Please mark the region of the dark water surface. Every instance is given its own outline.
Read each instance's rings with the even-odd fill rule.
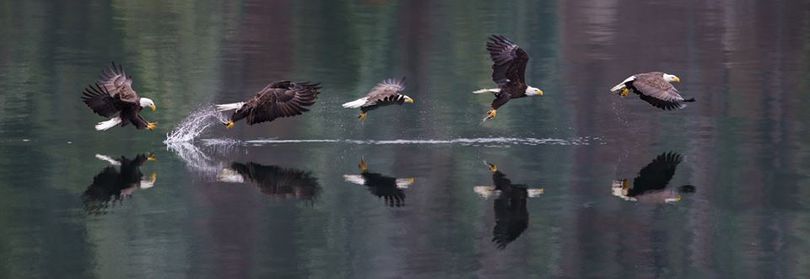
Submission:
[[[693,277],[810,277],[810,61],[810,3],[801,1],[271,1],[10,1],[0,3],[0,277],[86,278],[399,277]],[[240,124],[231,131],[215,125],[192,144],[162,144],[166,134],[189,113],[203,104],[233,102],[252,95],[273,79],[321,81],[324,89],[312,111],[299,117],[251,127]],[[80,93],[112,59],[125,65],[140,94],[156,100],[159,111],[143,115],[160,126],[153,132],[119,129],[101,133],[91,128],[99,119],[79,101]],[[546,92],[542,97],[514,100],[500,110],[496,121],[480,124],[492,97],[469,94],[476,89],[493,86],[484,41],[490,33],[507,34],[531,54],[526,78]],[[607,94],[610,87],[635,72],[662,70],[680,76],[680,92],[699,100],[682,111],[664,113],[631,96],[623,99]],[[416,104],[375,110],[364,125],[339,104],[355,99],[381,79],[408,76],[408,92]],[[660,173],[675,171],[667,190],[629,200],[614,195],[612,186],[624,179],[640,188],[667,184],[660,174],[634,179],[647,164]],[[155,173],[153,188],[127,188],[120,185],[149,179]],[[95,155],[127,160],[118,168]],[[669,151],[681,161],[654,160]],[[694,193],[676,193],[680,185],[693,185]],[[357,166],[363,158],[369,167],[365,178]],[[497,165],[496,180],[483,160]],[[233,181],[221,183],[227,168]],[[360,177],[374,186],[353,184]],[[500,195],[486,190],[499,184]]]

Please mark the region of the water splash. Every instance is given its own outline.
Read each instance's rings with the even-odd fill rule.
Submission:
[[[212,145],[200,146],[187,142],[176,142],[167,144],[167,149],[177,155],[185,164],[190,171],[196,173],[198,177],[206,179],[213,180],[217,174],[224,167],[225,161],[214,157],[220,155],[219,157],[235,148],[235,142],[229,144],[222,140],[218,145]]]
[[[165,142],[166,144],[192,141],[199,136],[209,127],[215,124],[222,123],[225,121],[225,116],[210,105],[205,105],[195,110],[191,113],[175,127],[172,131],[168,133]]]

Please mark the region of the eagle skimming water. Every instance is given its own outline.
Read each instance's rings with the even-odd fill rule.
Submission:
[[[686,99],[680,95],[678,90],[670,83],[675,82],[680,82],[680,78],[674,75],[661,72],[650,72],[632,75],[622,82],[610,89],[611,93],[618,94],[623,97],[628,95],[632,92],[638,94],[641,99],[655,107],[665,110],[681,109],[687,106],[683,102],[695,102],[694,98]]]
[[[245,102],[241,102],[216,105],[217,110],[221,112],[235,110],[227,122],[222,123],[228,128],[232,128],[236,122],[242,119],[247,118],[248,125],[272,121],[276,118],[298,116],[309,110],[307,107],[314,105],[320,89],[319,83],[301,82],[293,82],[284,80],[270,83],[253,97]]]
[[[367,112],[384,106],[395,105],[393,104],[401,105],[405,103],[413,104],[414,100],[410,97],[401,93],[405,90],[404,76],[401,80],[387,79],[379,83],[367,93],[367,96],[353,101],[342,104],[342,107],[351,109],[360,108],[361,112],[358,117],[361,121],[365,121],[367,117]]]

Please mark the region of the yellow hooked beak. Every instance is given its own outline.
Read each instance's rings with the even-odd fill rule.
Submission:
[[[537,95],[539,96],[543,96],[544,93],[543,90],[538,89],[537,91]]]
[[[681,82],[680,78],[676,76],[675,76],[673,81],[676,82]]]
[[[150,107],[153,112],[154,112],[158,109],[157,108],[155,104],[151,104]]]
[[[411,98],[406,96],[404,100],[405,103],[412,103],[410,104],[414,103],[414,100]]]
[[[232,121],[231,120],[227,121],[226,123],[224,123],[228,129],[233,128],[235,125],[236,124]]]

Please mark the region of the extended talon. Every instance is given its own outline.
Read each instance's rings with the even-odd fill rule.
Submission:
[[[235,126],[235,122],[230,120],[226,122],[224,123],[223,124],[227,127],[225,128],[230,129],[234,127]]]
[[[157,174],[153,172],[150,176],[150,181],[151,183],[155,183],[157,178]]]
[[[492,109],[487,112],[486,120],[490,120],[495,118],[497,114],[497,111],[494,109]]]
[[[622,89],[620,93],[620,96],[625,97],[629,95],[630,94],[630,90],[626,87]]]
[[[487,164],[490,171],[494,173],[495,172],[497,172],[497,166],[494,164],[492,163],[488,163],[487,161],[486,165]]]
[[[367,112],[361,112],[358,117],[358,119],[362,122],[364,122],[367,118]]]
[[[368,165],[367,164],[364,160],[365,159],[361,159],[360,163],[358,164],[358,168],[359,168],[361,172],[365,173],[368,169]]]
[[[146,129],[150,130],[150,131],[155,129],[157,126],[157,122],[148,122],[146,128]]]
[[[151,153],[147,155],[147,161],[156,161],[157,159],[156,155],[153,153]]]

